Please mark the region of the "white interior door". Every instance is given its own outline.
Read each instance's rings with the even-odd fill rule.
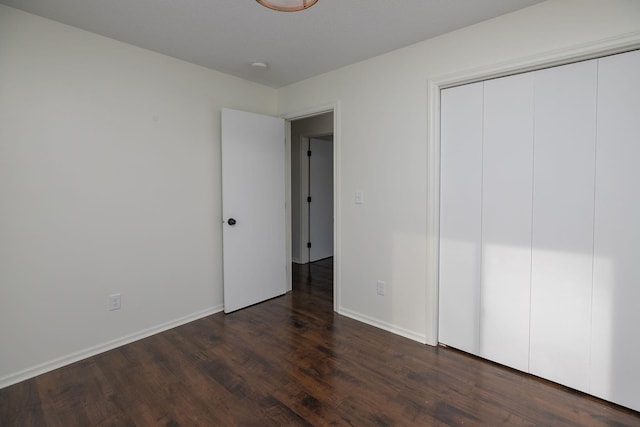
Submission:
[[[482,166],[482,222],[481,237],[482,243],[480,297],[480,356],[523,371],[528,371],[529,355],[531,256],[532,191],[533,172],[534,104],[534,77],[531,72],[484,82],[484,120]]]
[[[483,92],[483,82],[446,89],[441,92],[442,119],[441,124],[441,189],[440,242],[439,341],[445,344],[477,355],[479,350],[481,245],[482,173]]]
[[[535,103],[532,253],[531,264],[530,373],[584,391],[589,391],[589,382],[593,256],[594,199],[596,123],[597,62],[595,60],[537,71],[535,75]]]
[[[640,50],[600,59],[598,73],[598,102],[595,225],[593,284],[593,303],[590,370],[591,374],[591,393],[631,408],[640,412],[640,366],[637,359],[640,352],[640,341],[638,337],[640,289],[640,270],[638,266],[638,243],[640,236],[638,221],[640,217],[640,194],[638,187],[640,172],[638,165],[640,152]]]
[[[309,161],[310,194],[311,198],[309,213],[309,220],[310,228],[309,232],[311,245],[310,252],[310,263],[315,261],[333,256],[333,143],[332,139],[322,139],[312,138],[308,141],[311,154]]]
[[[224,311],[228,313],[283,294],[286,290],[285,219],[285,139],[283,119],[223,108],[221,118],[222,140],[222,181],[223,227]]]

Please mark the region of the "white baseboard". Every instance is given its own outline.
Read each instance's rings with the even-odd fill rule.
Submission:
[[[292,256],[292,262],[298,264],[305,264],[307,263],[302,260],[298,258],[293,258]]]
[[[151,327],[132,334],[103,343],[26,369],[0,378],[0,389],[34,377],[87,358],[153,335],[199,319],[223,311],[223,306],[219,305],[184,316],[180,318]]]
[[[384,322],[356,312],[340,307],[339,306],[338,313],[340,314],[353,319],[367,324],[404,337],[418,342],[425,345],[427,342],[426,335],[405,329],[389,323]]]

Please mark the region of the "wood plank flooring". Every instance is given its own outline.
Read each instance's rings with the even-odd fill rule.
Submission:
[[[450,349],[429,347],[332,313],[332,263],[331,259],[312,264],[312,281],[307,282],[307,266],[294,266],[294,292],[228,315],[216,314],[0,390],[0,426],[407,426],[640,426],[640,414],[547,382]]]

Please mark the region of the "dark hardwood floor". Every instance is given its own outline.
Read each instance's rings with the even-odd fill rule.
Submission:
[[[360,426],[640,426],[640,414],[450,349],[429,347],[338,315],[332,312],[331,258],[312,265],[312,282],[307,282],[307,266],[294,266],[294,292],[228,315],[216,314],[0,390],[0,426],[314,426],[335,425]]]

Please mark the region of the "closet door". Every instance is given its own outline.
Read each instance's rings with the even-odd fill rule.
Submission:
[[[480,275],[481,195],[482,169],[482,145],[483,89],[482,82],[443,90],[441,94],[441,192],[440,239],[439,336],[440,342],[474,354],[478,354],[478,335]]]
[[[640,365],[638,359],[640,344],[638,326],[640,322],[640,271],[638,255],[640,236],[640,53],[636,51],[601,59],[599,63],[598,114],[594,260],[592,361],[591,371],[592,383],[592,394],[640,411]]]
[[[530,372],[537,375],[583,391],[589,390],[589,365],[590,353],[594,197],[597,64],[595,60],[535,72],[535,117],[532,261],[530,360]]]
[[[532,190],[533,172],[533,72],[484,82],[484,124],[482,198],[482,244],[480,338],[480,356],[523,371],[528,371],[529,351],[529,326],[531,253]]]

